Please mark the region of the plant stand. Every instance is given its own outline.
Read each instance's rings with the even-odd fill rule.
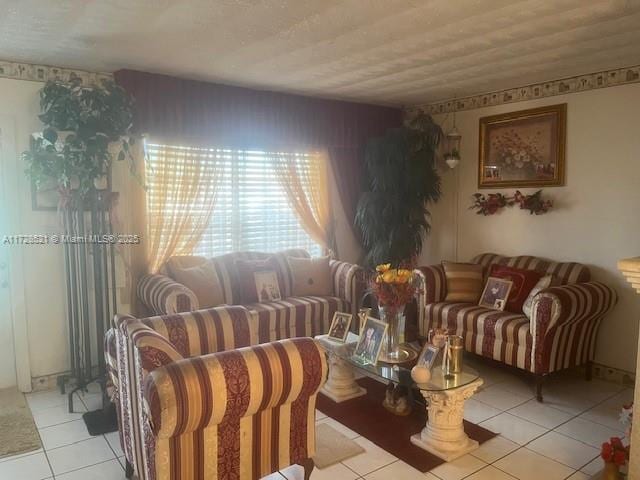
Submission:
[[[65,267],[65,279],[69,333],[69,347],[71,359],[71,374],[57,378],[61,393],[67,393],[69,412],[73,411],[74,392],[81,390],[86,391],[89,384],[99,383],[103,397],[103,409],[85,414],[92,420],[86,421],[91,433],[112,431],[113,427],[108,410],[109,402],[106,393],[106,370],[103,339],[111,318],[117,308],[117,299],[115,273],[115,250],[112,238],[111,204],[114,194],[109,190],[93,190],[83,196],[77,192],[71,192],[60,201],[64,225],[64,233],[59,242],[63,244]],[[65,391],[68,380],[74,380],[74,387],[69,391]]]

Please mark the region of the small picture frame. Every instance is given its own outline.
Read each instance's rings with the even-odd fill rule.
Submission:
[[[506,305],[508,297],[513,285],[512,281],[494,277],[488,277],[484,290],[479,301],[479,305],[484,307],[502,311]]]
[[[431,370],[440,352],[441,348],[440,348],[428,343],[424,345],[424,346],[418,358],[417,365],[426,367]]]
[[[335,312],[333,318],[328,334],[328,338],[331,340],[344,343],[348,335],[352,319],[352,314],[348,313],[340,312]]]
[[[277,301],[281,300],[281,295],[277,275],[275,271],[269,270],[267,271],[259,271],[254,273],[254,277],[258,302],[263,303]]]
[[[374,365],[377,363],[387,331],[387,324],[379,320],[372,317],[367,317],[353,355],[355,360],[363,364],[369,364]]]

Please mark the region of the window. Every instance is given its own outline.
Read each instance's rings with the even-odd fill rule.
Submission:
[[[306,165],[319,161],[319,157],[312,153],[291,153],[220,149],[208,149],[212,158],[222,161],[222,178],[217,193],[215,206],[211,220],[193,254],[210,257],[236,251],[253,251],[274,252],[289,248],[304,248],[312,255],[321,255],[321,247],[312,240],[301,226],[287,199],[287,195],[278,182],[271,165],[271,159],[276,155],[293,155],[296,162]],[[159,166],[158,162],[171,162],[171,151],[183,153],[190,147],[180,147],[155,144],[147,144],[149,177],[147,195],[152,196],[162,189],[154,183],[153,170]]]

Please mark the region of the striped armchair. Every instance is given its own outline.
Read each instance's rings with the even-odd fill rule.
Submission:
[[[446,302],[446,279],[443,267],[439,265],[422,267],[415,271],[422,279],[424,287],[418,301],[419,330],[425,336],[431,328],[444,328],[464,337],[466,350],[533,373],[537,379],[537,399],[542,402],[542,381],[545,375],[567,368],[583,365],[587,366],[587,376],[590,377],[591,363],[594,357],[598,328],[605,314],[613,308],[617,301],[616,292],[602,283],[590,281],[590,272],[586,266],[576,263],[557,263],[530,256],[506,257],[494,254],[481,254],[470,262],[483,265],[487,270],[492,264],[496,264],[534,270],[553,276],[560,285],[543,290],[534,297],[530,321],[525,315],[488,309],[474,304]]]
[[[358,332],[357,315],[364,287],[364,276],[361,267],[349,263],[332,260],[330,263],[333,292],[332,296],[309,296],[299,297],[291,296],[291,277],[286,259],[287,256],[308,258],[309,254],[305,250],[292,249],[274,254],[255,252],[236,252],[211,259],[222,290],[221,295],[226,305],[238,305],[242,296],[236,265],[236,260],[264,260],[272,255],[277,258],[286,283],[280,286],[283,299],[275,302],[249,304],[245,306],[258,317],[260,342],[271,341],[299,336],[313,336],[327,332],[333,315],[337,311],[354,313],[352,329]],[[165,266],[159,274],[147,275],[140,280],[137,287],[137,295],[149,314],[161,315],[193,311],[200,309],[196,296],[190,289],[171,278],[169,270]],[[189,257],[197,261],[206,261],[201,257]]]
[[[307,479],[314,464],[309,460],[315,454],[315,407],[317,394],[326,379],[327,367],[324,354],[314,340],[307,338],[289,339],[258,345],[257,320],[245,307],[235,306],[140,319],[129,316],[116,317],[113,328],[107,334],[105,352],[111,386],[110,393],[117,409],[121,444],[127,461],[126,477],[130,478],[134,473],[142,480],[258,479],[293,464],[303,464]]]

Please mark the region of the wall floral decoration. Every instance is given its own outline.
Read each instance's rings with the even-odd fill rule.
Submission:
[[[522,194],[518,189],[512,197],[501,193],[491,193],[486,195],[479,193],[473,194],[473,204],[468,208],[476,211],[477,214],[487,216],[496,214],[506,207],[510,207],[518,205],[521,210],[528,210],[530,214],[540,215],[548,212],[553,206],[553,200],[542,198],[542,190],[539,190],[529,195]]]

